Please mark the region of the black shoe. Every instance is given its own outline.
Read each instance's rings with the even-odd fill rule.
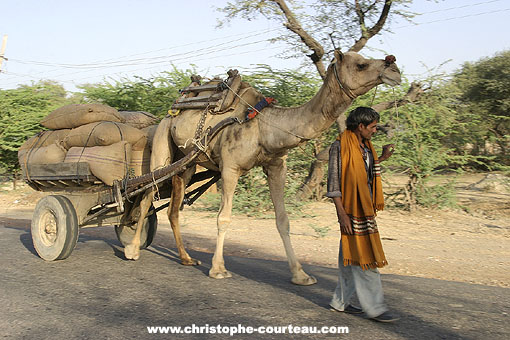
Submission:
[[[349,305],[342,311],[341,311],[331,306],[330,305],[332,311],[349,313],[350,314],[361,314],[363,313],[362,309],[361,309],[357,307],[351,306],[353,305]]]
[[[390,312],[387,311],[375,317],[373,317],[370,319],[380,322],[389,323],[394,322],[400,319],[398,316],[395,316],[390,313]]]

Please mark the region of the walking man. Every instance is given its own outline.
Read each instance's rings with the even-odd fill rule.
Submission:
[[[351,111],[346,121],[347,128],[331,146],[329,158],[328,183],[327,196],[333,198],[341,231],[339,258],[339,273],[338,282],[330,305],[332,310],[355,314],[365,313],[369,318],[381,322],[392,322],[399,319],[389,312],[384,300],[380,274],[377,268],[387,265],[375,220],[376,212],[384,209],[384,202],[379,162],[389,159],[394,150],[394,145],[385,145],[379,158],[371,142],[371,138],[374,134],[380,117],[376,111],[367,107],[359,107]],[[350,301],[356,291],[361,308],[353,306]]]

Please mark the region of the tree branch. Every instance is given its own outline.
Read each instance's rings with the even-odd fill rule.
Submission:
[[[364,15],[358,0],[356,0],[356,12],[358,16],[360,25],[361,32],[361,36],[354,44],[349,50],[350,51],[358,52],[365,46],[369,39],[380,32],[384,25],[387,19],[390,12],[391,7],[393,0],[386,0],[382,11],[380,16],[376,24],[371,28],[367,29],[365,22]]]
[[[423,85],[417,82],[413,82],[405,96],[396,101],[396,105],[399,107],[408,103],[411,103],[416,101],[420,95],[424,93]],[[379,103],[371,107],[376,111],[380,112],[391,108],[395,106],[395,101],[389,101],[385,102]]]
[[[325,79],[326,74],[326,70],[324,65],[322,61],[322,57],[324,56],[324,49],[320,43],[318,42],[304,30],[292,12],[288,7],[285,0],[272,0],[279,6],[287,20],[285,24],[286,28],[298,35],[304,44],[314,52],[307,56],[311,58],[313,63],[316,67],[322,79]]]

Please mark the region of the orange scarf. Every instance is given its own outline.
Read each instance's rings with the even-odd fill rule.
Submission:
[[[341,144],[341,182],[342,202],[345,210],[352,222],[353,235],[341,234],[344,265],[358,265],[365,269],[385,266],[387,263],[380,239],[375,219],[376,211],[384,209],[384,203],[378,158],[371,142],[366,140],[366,145],[371,149],[374,160],[374,175],[372,183],[372,197],[369,189],[367,175],[358,139],[355,133],[346,129],[338,138]]]

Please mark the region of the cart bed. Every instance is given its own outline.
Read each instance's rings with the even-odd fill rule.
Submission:
[[[59,190],[68,188],[71,189],[76,189],[89,188],[96,185],[104,188],[104,183],[102,182],[91,173],[89,165],[87,162],[78,162],[76,163],[35,164],[31,164],[26,168],[22,168],[23,176],[29,185],[36,190],[41,191]]]

